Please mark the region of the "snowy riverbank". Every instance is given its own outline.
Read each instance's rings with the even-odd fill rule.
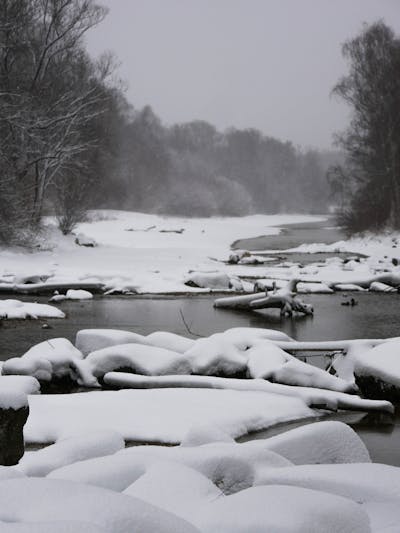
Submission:
[[[382,274],[393,274],[396,280],[400,273],[400,251],[397,247],[400,241],[394,235],[370,236],[329,244],[308,244],[281,253],[288,258],[279,261],[265,250],[229,262],[230,246],[235,240],[249,238],[259,235],[275,235],[279,233],[279,225],[323,221],[323,217],[299,215],[261,215],[227,218],[178,218],[120,211],[92,212],[92,221],[80,224],[76,231],[80,241],[95,246],[78,246],[75,235],[63,236],[55,226],[54,220],[47,219],[40,247],[32,251],[21,249],[0,249],[0,291],[7,291],[15,287],[18,291],[33,291],[43,282],[49,287],[64,286],[118,292],[143,294],[172,293],[193,293],[213,290],[236,291],[252,291],[256,280],[267,280],[266,285],[294,278],[300,279],[299,292],[332,292],[333,285],[339,285],[338,290],[362,290]],[[312,262],[306,265],[296,262],[294,252],[326,252],[331,255],[324,260]],[[350,262],[334,255],[340,252],[363,254],[368,257],[354,257]],[[391,288],[375,283],[371,290],[385,291]]]

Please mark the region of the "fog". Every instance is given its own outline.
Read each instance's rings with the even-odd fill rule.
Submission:
[[[265,134],[305,146],[331,148],[333,132],[343,129],[348,121],[348,109],[329,95],[332,87],[347,69],[341,55],[341,44],[359,32],[363,23],[383,18],[397,33],[400,29],[400,2],[396,0],[120,0],[102,0],[102,4],[111,9],[105,21],[88,35],[88,48],[94,55],[108,49],[114,51],[120,62],[119,74],[128,84],[127,97],[139,109],[148,103],[166,124],[170,124],[198,119],[208,121],[221,130],[231,126],[238,128],[257,128]]]

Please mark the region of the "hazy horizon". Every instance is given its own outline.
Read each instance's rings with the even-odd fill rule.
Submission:
[[[137,108],[149,104],[166,124],[202,119],[222,129],[230,127],[260,129],[263,133],[307,147],[331,148],[332,133],[344,129],[348,120],[348,108],[330,95],[331,88],[346,71],[346,65],[341,55],[341,44],[361,31],[363,22],[369,23],[380,18],[400,34],[400,3],[396,0],[305,0],[301,2],[294,0],[169,0],[100,0],[110,11],[105,21],[89,33],[87,39],[90,52],[95,55],[107,50],[113,51],[121,63],[119,74],[128,83],[127,98]]]

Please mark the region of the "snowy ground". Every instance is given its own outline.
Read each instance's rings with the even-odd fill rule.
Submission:
[[[79,225],[76,231],[94,239],[99,245],[93,248],[76,245],[74,236],[65,237],[56,229],[52,220],[47,220],[49,225],[41,249],[30,253],[20,249],[4,249],[0,251],[0,282],[17,283],[25,277],[35,275],[43,277],[52,276],[51,281],[75,280],[99,281],[106,284],[108,288],[130,288],[142,293],[201,291],[187,286],[183,282],[189,271],[234,271],[234,269],[217,262],[211,258],[226,259],[229,255],[230,245],[237,239],[247,238],[259,235],[273,235],[279,232],[276,225],[321,220],[321,217],[298,215],[258,215],[245,217],[189,219],[119,211],[95,212],[99,220]],[[174,233],[183,229],[182,233]]]
[[[15,284],[30,282],[67,283],[79,282],[104,284],[106,289],[148,293],[200,292],[210,290],[253,290],[253,285],[237,280],[244,277],[283,280],[296,277],[307,283],[299,286],[299,292],[332,292],[332,284],[344,284],[343,290],[358,289],[348,285],[371,279],[380,274],[390,272],[400,277],[400,253],[397,247],[400,240],[394,235],[371,236],[343,241],[329,245],[319,244],[303,245],[294,250],[301,252],[357,252],[370,256],[365,259],[344,262],[339,258],[331,257],[325,262],[304,266],[288,262],[278,266],[269,266],[267,256],[244,257],[240,264],[224,264],[230,254],[230,246],[235,240],[249,238],[261,235],[273,235],[279,232],[278,225],[324,220],[323,217],[299,215],[261,215],[227,218],[194,218],[163,217],[148,214],[118,211],[92,212],[92,221],[80,224],[75,233],[84,241],[98,243],[95,247],[78,246],[75,242],[75,236],[62,236],[55,226],[54,220],[47,219],[41,247],[31,252],[19,249],[0,249],[0,289]],[[383,291],[388,289],[387,283],[381,286],[378,282],[372,290]],[[265,258],[266,262],[256,268],[249,263]],[[188,278],[204,288],[185,285]]]

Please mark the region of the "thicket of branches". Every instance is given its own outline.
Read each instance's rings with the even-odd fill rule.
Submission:
[[[334,92],[348,103],[352,110],[352,120],[347,130],[338,137],[338,144],[346,153],[346,165],[333,167],[328,175],[336,193],[341,196],[341,208],[339,214],[339,220],[347,229],[349,233],[367,230],[378,230],[387,225],[400,230],[400,40],[387,25],[380,21],[365,27],[362,32],[343,46],[343,53],[350,66],[349,73],[334,87]]]
[[[0,241],[10,241],[38,228],[43,214],[55,214],[64,233],[70,232],[90,207],[114,207],[190,215],[245,214],[253,212],[302,211],[324,211],[329,200],[325,174],[330,154],[299,150],[288,142],[282,142],[251,129],[219,132],[210,124],[200,121],[165,127],[149,106],[137,111],[128,104],[119,85],[113,82],[113,63],[108,55],[96,61],[89,57],[83,41],[86,32],[101,22],[107,11],[93,0],[0,0]]]

